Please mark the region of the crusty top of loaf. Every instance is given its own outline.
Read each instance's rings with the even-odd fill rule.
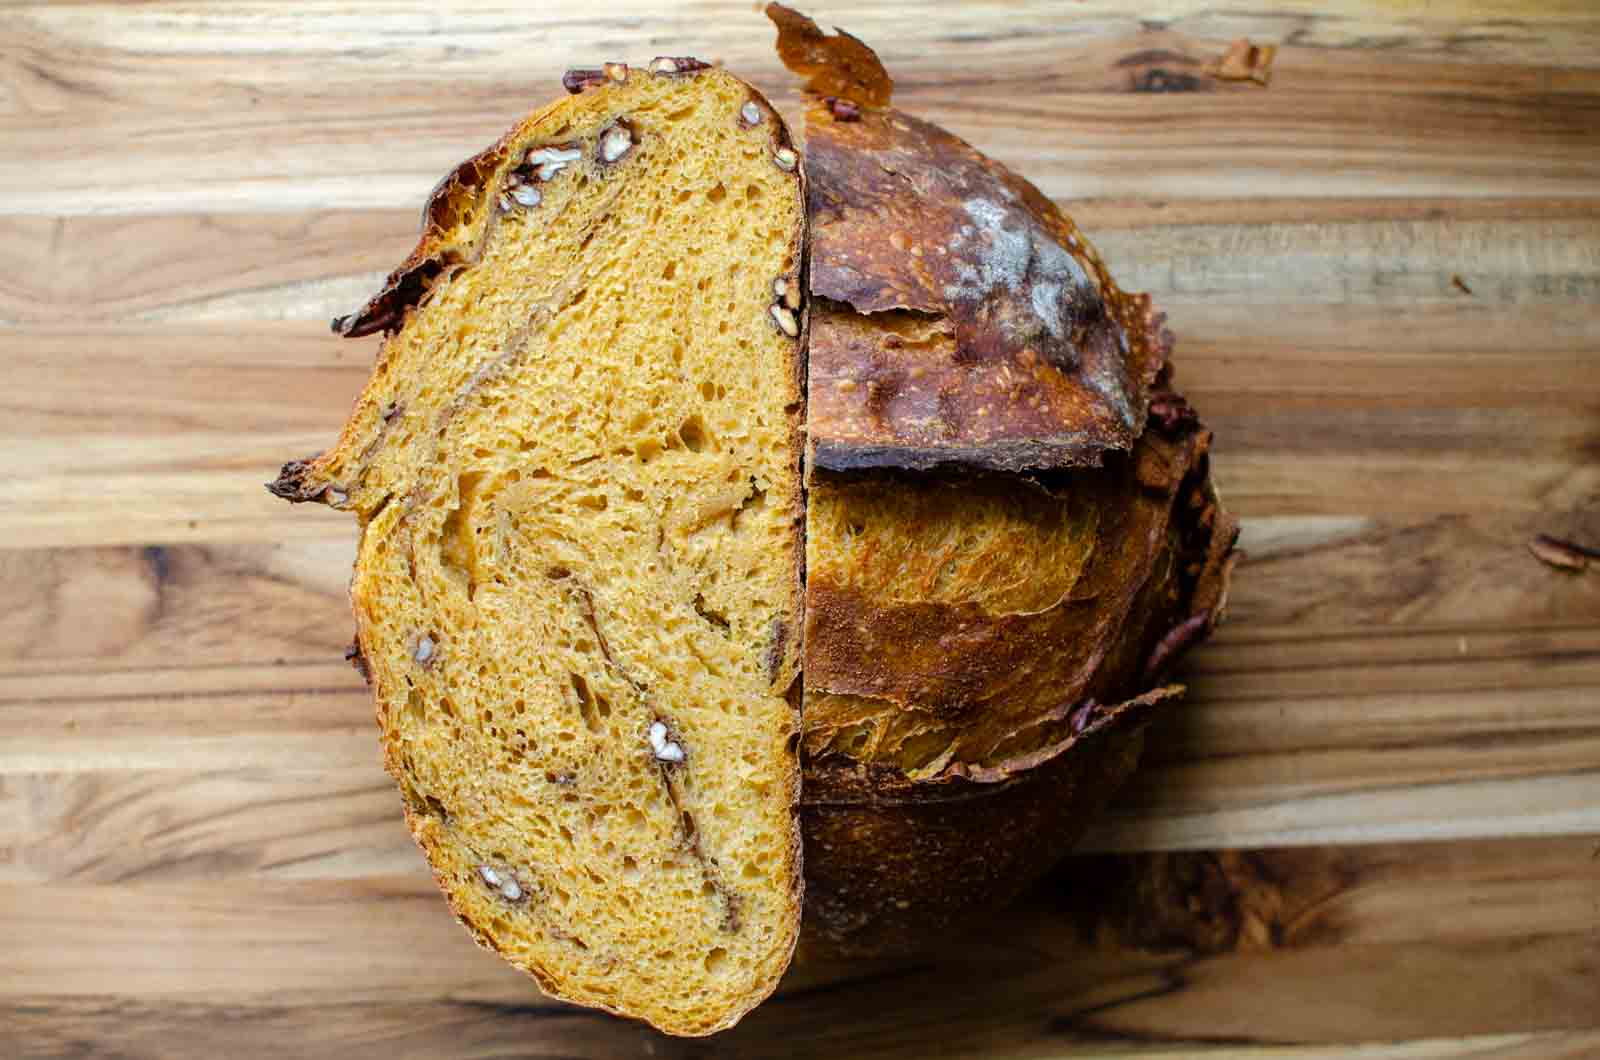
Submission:
[[[808,356],[811,390],[808,426],[815,467],[827,470],[957,467],[1020,470],[1099,465],[1107,450],[1129,451],[1142,432],[1148,397],[1170,341],[1147,296],[1118,289],[1096,252],[1067,216],[1035,186],[941,128],[889,107],[891,81],[869,48],[844,32],[825,37],[810,20],[774,3],[767,11],[779,28],[778,54],[817,95],[805,116],[812,248],[810,290],[816,298]]]
[[[817,466],[824,468],[971,466],[1012,470],[1098,465],[1105,450],[1129,450],[1143,429],[1148,392],[1165,357],[1163,330],[1147,296],[1122,293],[1073,222],[1031,184],[938,127],[894,109],[847,109],[821,101],[808,110],[806,131],[813,247],[812,293],[856,312],[816,315],[809,355],[813,397],[809,419]],[[902,320],[922,329],[915,340],[895,331]]]

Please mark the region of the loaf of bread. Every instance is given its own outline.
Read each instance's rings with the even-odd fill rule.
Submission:
[[[614,65],[568,78],[576,93],[539,112],[453,173],[429,200],[422,244],[365,309],[334,324],[344,335],[387,332],[377,365],[337,446],[317,458],[287,466],[273,491],[354,512],[362,529],[352,588],[359,652],[375,692],[387,767],[399,783],[411,828],[459,918],[473,933],[559,997],[639,1017],[675,1034],[704,1034],[730,1024],[769,993],[788,964],[800,921],[797,674],[800,619],[800,316],[803,204],[797,153],[779,116],[751,86],[691,59],[660,58],[643,70]]]
[[[1147,296],[1124,294],[1071,221],[1034,187],[947,132],[891,108],[892,83],[869,47],[774,3],[781,58],[807,81],[804,150],[763,96],[731,76],[688,58],[569,72],[569,93],[450,174],[428,201],[420,246],[363,309],[333,323],[341,335],[385,334],[373,375],[334,449],[285,466],[272,492],[354,512],[362,531],[352,588],[359,664],[373,686],[387,767],[398,781],[408,821],[454,911],[478,941],[532,974],[548,993],[692,1035],[727,1027],[771,992],[795,950],[863,955],[911,947],[1019,892],[1061,856],[1136,764],[1146,721],[1182,690],[1167,679],[1173,659],[1212,629],[1224,606],[1235,529],[1209,482],[1209,435],[1172,385],[1171,338]]]
[[[1209,484],[1209,435],[1172,385],[1171,336],[1148,296],[1121,292],[1085,236],[1034,186],[946,131],[890,107],[892,84],[870,48],[846,34],[826,35],[807,17],[772,3],[780,57],[808,82],[804,140],[810,230],[803,825],[807,863],[806,950],[867,955],[915,947],[1024,889],[1062,856],[1135,765],[1152,710],[1183,691],[1164,679],[1181,649],[1209,632],[1222,612],[1236,529]]]

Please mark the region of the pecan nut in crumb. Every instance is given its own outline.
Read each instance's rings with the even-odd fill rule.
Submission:
[[[631,151],[637,142],[634,130],[625,120],[620,119],[601,133],[596,144],[596,158],[601,165],[611,165],[617,163]]]
[[[607,74],[601,69],[569,69],[562,75],[561,82],[563,87],[569,94],[579,94],[588,88],[603,84],[607,81]]]

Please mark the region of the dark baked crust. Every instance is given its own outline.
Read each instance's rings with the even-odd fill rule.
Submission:
[[[1068,596],[1039,611],[995,614],[978,605],[933,602],[891,603],[868,597],[814,569],[808,579],[805,642],[807,692],[864,697],[925,715],[953,733],[952,761],[983,762],[1049,721],[1051,713],[1091,697],[1110,703],[1138,694],[1131,682],[1143,676],[1152,643],[1134,661],[1112,656],[1128,639],[1143,641],[1142,622],[1153,613],[1173,613],[1173,624],[1190,618],[1199,581],[1170,561],[1175,549],[1173,518],[1217,521],[1219,514],[1204,475],[1211,434],[1193,424],[1176,437],[1148,431],[1132,456],[1119,456],[1103,469],[1064,474],[1055,484],[998,475],[967,479],[961,489],[1033,492],[1046,504],[1053,489],[1095,509],[1098,521],[1093,552]],[[891,477],[875,478],[852,488],[893,490],[950,488]],[[1204,542],[1190,540],[1185,564],[1204,563],[1213,534],[1203,530]],[[831,718],[807,718],[811,735],[831,724]],[[1210,629],[1213,610],[1194,634]]]
[[[1012,900],[1067,853],[1138,762],[1148,710],[1134,710],[1122,721],[1080,741],[1074,750],[1001,784],[959,780],[911,785],[890,771],[840,763],[808,766],[801,820],[807,860],[805,912],[798,959],[844,956],[870,956],[939,946],[948,929],[969,921],[976,913]]]
[[[893,766],[859,761],[830,741],[853,718],[828,718],[825,696],[809,695],[802,822],[808,857],[802,954],[870,955],[926,947],[946,927],[1010,900],[1064,855],[1137,764],[1144,729],[1157,707],[1178,697],[1183,687],[1163,682],[1175,659],[1214,628],[1226,603],[1238,524],[1222,510],[1209,479],[1209,432],[1189,421],[1167,437],[1157,423],[1142,437],[1133,459],[1118,456],[1115,468],[1067,473],[1081,485],[1098,481],[1104,532],[1071,604],[1034,616],[964,617],[969,627],[940,607],[876,609],[856,599],[842,613],[826,610],[840,596],[811,578],[808,598],[825,609],[808,613],[807,690],[826,672],[834,683],[901,697],[883,706],[888,716],[942,727],[954,741],[936,770],[913,775]],[[878,664],[860,667],[848,660],[876,658]],[[1016,489],[1041,489],[1018,478]]]
[[[839,307],[815,316],[809,355],[813,394],[810,428],[815,466],[825,469],[975,467],[1012,471],[1098,465],[1108,450],[1130,450],[1143,428],[1149,390],[1170,341],[1147,296],[1122,293],[1072,221],[1035,187],[940,128],[896,110],[861,108],[843,120],[825,100],[808,108],[806,131],[813,247],[812,294]],[[901,316],[910,312],[923,322],[915,341],[908,340]]]
[[[1123,293],[1070,219],[1032,185],[946,131],[888,107],[890,81],[869,50],[844,34],[825,38],[810,20],[771,4],[780,55],[814,94],[807,111],[812,312],[809,351],[809,479],[815,491],[850,491],[872,515],[850,541],[822,539],[840,527],[814,523],[807,588],[804,835],[808,856],[803,952],[867,955],[937,944],[945,929],[1017,894],[1065,853],[1136,765],[1145,726],[1157,707],[1183,691],[1165,680],[1175,660],[1213,629],[1224,609],[1237,532],[1209,480],[1211,435],[1171,384],[1171,336],[1147,295]],[[1075,549],[1084,539],[1067,503],[1093,509],[1088,556],[1056,554],[1063,595],[1032,606],[993,606],[983,585],[875,589],[921,531],[904,522],[908,495],[920,519],[990,496],[1001,510],[1056,510],[1060,517],[1003,521],[971,545],[991,557],[985,577],[1042,578],[1038,546],[1064,525]]]

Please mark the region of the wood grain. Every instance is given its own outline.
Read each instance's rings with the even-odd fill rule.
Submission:
[[[722,60],[792,110],[798,98],[772,56],[769,24],[744,0],[623,0],[591,8],[498,1],[442,8],[431,0],[0,1],[0,357],[10,370],[0,427],[0,1050],[4,1057],[790,1057],[1177,1058],[1279,1060],[1593,1057],[1600,1040],[1600,575],[1553,572],[1522,547],[1537,532],[1600,544],[1600,16],[1589,0],[1436,0],[1426,3],[1039,0],[935,6],[912,17],[892,0],[807,5],[880,48],[905,108],[947,125],[1040,183],[1091,235],[1124,285],[1152,290],[1178,335],[1179,382],[1217,432],[1216,475],[1246,524],[1229,624],[1184,667],[1192,694],[1151,729],[1146,766],[1075,856],[1010,912],[959,931],[935,955],[848,966],[807,963],[731,1035],[689,1044],[547,1000],[452,924],[399,817],[361,682],[343,661],[353,529],[335,512],[276,503],[260,488],[279,463],[330,443],[369,367],[376,342],[338,342],[327,333],[412,246],[420,201],[439,174],[554,93],[564,67],[686,51]],[[1201,69],[1237,36],[1280,46],[1270,88],[1219,83]]]
[[[949,1054],[1052,1056],[1079,1042],[1128,1045],[1326,1043],[1585,1029],[1593,1013],[1583,970],[1600,952],[1600,938],[1586,925],[1600,871],[1589,838],[1072,859],[1017,909],[936,955],[861,965],[805,964],[792,971],[776,1000],[710,1046],[711,1056],[896,1056],[938,1040]],[[706,1055],[704,1045],[666,1042],[638,1027],[538,1000],[526,983],[440,915],[440,900],[421,873],[356,881],[231,881],[98,886],[62,882],[45,889],[0,885],[0,922],[11,941],[0,966],[24,1014],[61,1013],[48,1023],[105,1020],[117,1008],[85,999],[114,995],[147,1025],[183,1027],[209,1015],[273,1027],[287,1008],[307,1027],[336,1028],[361,1048],[368,1033],[432,1035],[437,1021],[491,1036],[507,1024],[535,1034],[546,1055],[606,1055],[653,1045],[667,1055]],[[421,1010],[404,1028],[392,1024],[400,1002]],[[87,964],[74,956],[91,943],[108,960]],[[301,1030],[310,1046],[331,1046],[318,1031]],[[1309,990],[1319,999],[1314,1009],[1293,1002]]]
[[[1127,288],[1152,291],[1169,308],[1245,299],[1255,304],[1424,306],[1451,305],[1484,313],[1510,305],[1545,304],[1592,298],[1600,291],[1600,264],[1590,250],[1600,228],[1600,204],[1589,201],[1418,199],[1403,209],[1395,200],[1266,200],[1250,202],[1243,217],[1216,200],[1062,200],[1061,204],[1077,216]],[[0,281],[0,318],[16,324],[60,326],[94,323],[296,320],[322,322],[364,300],[414,245],[417,221],[414,210],[285,215],[190,214],[104,218],[0,217],[0,248],[18,267]],[[1471,281],[1472,296],[1463,296],[1450,282],[1458,274]]]
[[[1055,4],[1037,2],[994,8],[910,20],[896,4],[819,6],[815,12],[879,43],[900,87],[897,101],[1021,166],[1051,194],[1593,195],[1600,164],[1589,147],[1600,119],[1594,56],[1583,44],[1597,20],[1585,9],[1466,3],[1420,14],[1375,6],[1232,13],[1185,2],[1134,15],[1110,2],[1076,6],[1067,20]],[[62,195],[89,201],[86,212],[394,207],[418,202],[440,173],[493,139],[528,107],[551,96],[562,69],[610,57],[646,61],[657,40],[712,56],[792,102],[792,81],[777,68],[765,19],[734,0],[677,8],[637,0],[583,17],[508,5],[485,5],[441,38],[430,8],[420,4],[385,4],[378,20],[340,3],[305,5],[229,4],[196,19],[175,6],[20,6],[7,13],[1,82],[13,151],[0,159],[0,185],[11,213],[53,214]],[[1203,63],[1240,34],[1281,43],[1270,92],[1196,77]],[[81,165],[82,147],[58,134],[65,119],[87,140],[115,137],[122,146],[114,182]],[[1491,149],[1514,135],[1518,152]]]

